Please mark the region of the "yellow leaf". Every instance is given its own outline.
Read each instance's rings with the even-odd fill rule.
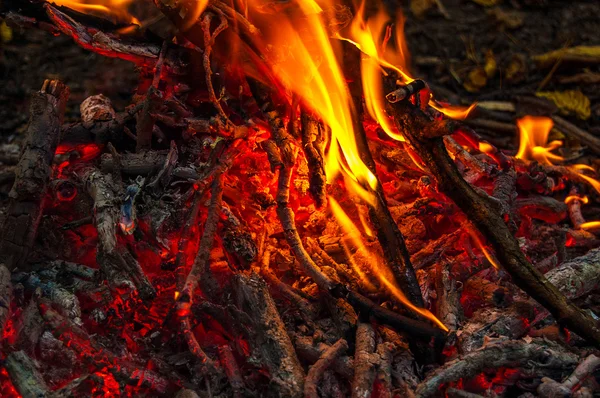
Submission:
[[[488,77],[484,68],[480,67],[476,67],[468,73],[467,81],[465,81],[463,85],[467,91],[472,92],[477,92],[487,84],[487,79]]]
[[[513,83],[517,83],[521,81],[525,78],[527,71],[526,61],[524,56],[520,54],[514,54],[509,61],[509,62],[505,69],[505,77],[507,81]]]
[[[561,59],[567,60],[572,62],[575,61],[583,63],[588,62],[598,62],[600,59],[600,46],[579,46],[557,50],[532,57],[535,63],[540,67],[545,67],[553,65],[557,61]]]
[[[0,39],[3,43],[7,43],[11,41],[13,37],[13,33],[11,28],[7,25],[5,21],[3,21],[0,25]]]
[[[492,50],[491,49],[486,52],[485,57],[485,61],[484,70],[488,78],[492,77],[495,73],[497,69],[497,63]]]
[[[485,7],[490,7],[496,5],[502,1],[500,0],[471,0],[474,1],[476,3]]]
[[[554,102],[559,109],[561,113],[566,115],[570,114],[574,114],[581,119],[586,120],[591,116],[590,101],[588,97],[578,90],[568,90],[561,92],[556,91],[552,92],[539,92],[535,94],[539,97],[546,98]]]
[[[429,9],[430,9],[436,4],[435,0],[411,0],[410,5],[411,10],[414,15],[419,18],[423,17]]]

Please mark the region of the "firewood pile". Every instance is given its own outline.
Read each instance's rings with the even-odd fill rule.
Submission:
[[[65,125],[63,117],[70,89],[59,80],[46,80],[32,96],[28,127],[18,152],[3,147],[0,183],[11,187],[1,221],[0,312],[1,345],[0,397],[176,396],[181,397],[537,397],[591,397],[598,393],[600,329],[597,319],[600,276],[600,240],[594,232],[600,224],[584,218],[581,208],[599,196],[593,168],[557,156],[558,143],[547,139],[552,127],[587,140],[594,154],[596,138],[562,118],[518,114],[519,153],[501,150],[479,138],[476,123],[460,121],[475,107],[453,107],[434,97],[427,82],[411,77],[403,60],[402,24],[377,23],[380,9],[342,3],[156,0],[145,4],[114,1],[92,8],[88,2],[7,2],[2,12],[11,24],[68,36],[84,49],[137,64],[140,81],[132,105],[118,111],[105,95],[93,95],[80,104],[81,121]],[[125,10],[127,5],[145,16],[137,18]]]

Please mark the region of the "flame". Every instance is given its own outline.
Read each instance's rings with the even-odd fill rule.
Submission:
[[[338,33],[336,37],[354,44],[364,55],[361,61],[361,76],[366,108],[369,114],[390,137],[399,141],[404,141],[403,135],[394,128],[385,110],[386,99],[383,91],[382,76],[387,74],[384,68],[390,69],[396,72],[402,84],[407,84],[415,80],[409,71],[410,55],[404,33],[405,16],[399,11],[393,29],[390,25],[390,18],[384,10],[384,7],[379,7],[379,11],[371,18],[365,18],[365,1],[362,1],[350,26],[348,37],[345,37]],[[471,110],[475,108],[476,103],[468,107],[456,106],[445,106],[431,97],[428,104],[433,108],[451,118],[458,119],[463,119],[467,117]],[[394,47],[387,45],[393,35],[395,43]]]
[[[565,204],[569,204],[575,201],[578,201],[584,204],[587,204],[589,201],[588,197],[586,196],[581,197],[576,195],[571,195],[566,198],[565,198],[564,202]]]
[[[587,230],[599,230],[600,228],[600,221],[589,221],[591,222],[586,222],[580,225],[580,229]]]
[[[475,244],[481,251],[489,262],[497,269],[500,269],[500,265],[496,259],[495,256],[490,253],[486,246],[482,242],[477,231],[470,227],[467,227],[466,230],[472,239]]]
[[[558,162],[562,162],[564,158],[551,152],[562,146],[562,141],[556,140],[548,143],[548,138],[553,126],[553,120],[547,117],[542,117],[526,116],[517,120],[517,124],[519,131],[520,141],[518,153],[515,157],[526,161],[535,160],[541,164],[548,165],[553,165]],[[587,165],[581,164],[565,166],[576,173],[589,184],[600,194],[600,182],[582,173],[586,171],[596,172],[593,168]]]
[[[370,260],[368,263],[374,265],[373,273],[377,278],[398,301],[414,312],[433,322],[444,331],[448,331],[448,328],[434,315],[429,310],[415,306],[393,282],[393,276],[389,269],[385,268],[385,262],[375,253],[369,251],[365,246],[360,232],[346,213],[335,199],[329,196],[329,204],[333,214],[341,227],[348,235],[357,249],[357,254],[364,256]],[[363,270],[351,260],[350,262],[354,269],[362,280],[366,283],[371,284]],[[351,255],[347,257],[351,259]]]
[[[479,151],[483,153],[495,153],[496,151],[494,147],[490,144],[482,141],[478,143],[478,145]]]
[[[50,2],[58,6],[64,6],[85,14],[95,15],[110,18],[116,22],[140,25],[139,20],[130,14],[128,7],[134,0],[51,0]]]
[[[179,291],[175,291],[174,294],[174,300],[177,301],[178,297],[179,299],[180,293]]]

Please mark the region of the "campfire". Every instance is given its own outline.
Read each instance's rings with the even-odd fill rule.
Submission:
[[[562,156],[563,140],[553,139],[555,129],[581,137],[590,135],[559,116],[521,114],[517,116],[518,151],[502,150],[481,138],[467,120],[479,107],[450,105],[425,81],[412,74],[402,11],[378,2],[225,0],[62,0],[7,2],[2,13],[13,26],[42,29],[69,37],[85,50],[135,63],[139,70],[139,83],[130,106],[117,110],[106,95],[94,95],[80,103],[81,121],[63,123],[69,88],[60,80],[46,80],[31,97],[29,122],[19,153],[2,157],[1,181],[11,187],[2,217],[0,284],[0,327],[2,331],[0,397],[115,397],[119,396],[236,397],[517,397],[591,397],[600,390],[596,382],[600,336],[593,293],[600,283],[600,221],[586,220],[581,209],[600,193],[594,168]]]

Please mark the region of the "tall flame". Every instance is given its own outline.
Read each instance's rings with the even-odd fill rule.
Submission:
[[[330,208],[344,231],[350,238],[357,249],[356,253],[364,257],[369,259],[369,263],[373,268],[373,274],[379,281],[392,295],[396,299],[412,311],[430,320],[443,330],[448,331],[448,328],[434,315],[429,310],[415,306],[397,286],[393,283],[393,276],[390,270],[385,266],[385,262],[375,253],[368,250],[365,245],[360,232],[353,222],[339,204],[330,196],[329,201]],[[370,283],[365,274],[352,260],[348,252],[347,253],[352,266],[355,271],[365,283]]]

